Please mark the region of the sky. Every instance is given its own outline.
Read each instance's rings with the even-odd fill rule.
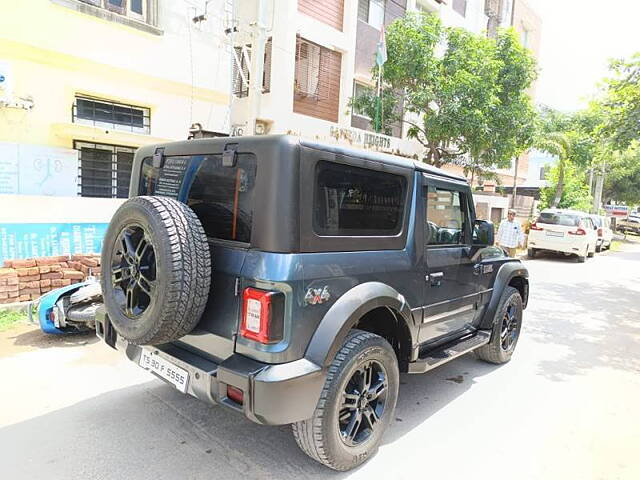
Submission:
[[[628,58],[635,52],[640,51],[640,0],[525,0],[542,17],[542,32],[539,65],[539,77],[537,83],[536,102],[564,111],[573,111],[585,107],[589,101],[585,98],[597,93],[597,82],[607,75],[608,58]]]

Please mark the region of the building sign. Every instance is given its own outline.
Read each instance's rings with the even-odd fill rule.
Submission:
[[[347,141],[352,144],[361,145],[366,148],[374,147],[376,148],[391,150],[391,139],[387,136],[371,132],[366,132],[361,130],[349,128],[332,126],[330,129],[330,135],[338,141],[342,139]]]
[[[0,143],[0,194],[48,195],[57,196],[77,196],[78,192],[77,182],[78,172],[78,151],[70,149],[33,145],[12,143]]]
[[[79,253],[100,253],[104,236],[106,232],[108,223],[30,223],[18,224],[12,223],[10,224],[0,224],[0,264],[5,260],[49,256],[67,255]]]
[[[604,205],[605,210],[607,216],[619,217],[626,218],[629,214],[630,210],[628,206],[614,205]]]

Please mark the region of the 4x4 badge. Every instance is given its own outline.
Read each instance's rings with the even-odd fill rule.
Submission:
[[[305,304],[312,305],[320,304],[325,302],[329,300],[330,294],[327,285],[322,288],[310,288],[308,289],[304,298]]]

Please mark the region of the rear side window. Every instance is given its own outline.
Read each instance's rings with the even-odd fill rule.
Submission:
[[[199,218],[208,237],[212,238],[249,243],[251,236],[254,201],[254,188],[257,168],[255,154],[237,154],[234,167],[222,166],[222,155],[207,155],[167,157],[162,168],[153,168],[151,157],[143,160],[140,182],[140,195],[168,196],[179,199],[191,207]]]
[[[541,223],[548,224],[564,226],[579,226],[580,221],[580,217],[576,215],[558,213],[544,212],[540,214],[537,220],[537,223]]]
[[[407,186],[406,178],[398,175],[324,161],[319,161],[316,168],[313,216],[314,231],[319,235],[332,236],[393,236],[399,234],[402,229],[404,208]]]

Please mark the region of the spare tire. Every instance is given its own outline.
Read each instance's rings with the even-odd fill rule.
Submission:
[[[187,205],[169,198],[142,196],[128,199],[115,213],[108,227],[102,247],[102,271],[101,280],[104,303],[109,319],[119,334],[131,343],[142,345],[153,345],[175,340],[189,333],[197,324],[205,308],[211,283],[211,256],[205,232],[197,216]]]

